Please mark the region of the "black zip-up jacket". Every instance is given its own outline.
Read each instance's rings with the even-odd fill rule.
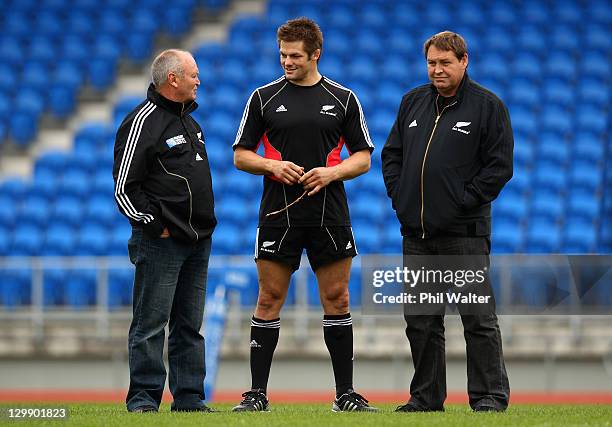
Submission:
[[[150,237],[159,237],[166,226],[172,238],[185,242],[194,242],[211,236],[216,224],[211,175],[201,127],[190,115],[197,107],[196,101],[186,104],[171,101],[159,94],[152,83],[148,88],[147,99],[126,116],[118,129],[115,141],[113,175],[115,182],[115,199],[120,210],[128,218],[133,226],[141,226]]]
[[[513,176],[513,137],[508,111],[500,99],[491,92],[469,79],[466,72],[454,100],[443,109],[438,106],[438,92],[432,84],[420,86],[407,93],[402,99],[397,117],[382,152],[382,169],[386,189],[401,225],[402,235],[425,238],[435,236],[490,236],[491,201],[495,199],[507,181]]]

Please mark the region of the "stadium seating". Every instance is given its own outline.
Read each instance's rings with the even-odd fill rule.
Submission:
[[[281,75],[274,33],[277,25],[289,18],[304,15],[315,18],[324,30],[325,42],[320,68],[325,75],[353,89],[361,101],[375,148],[369,173],[345,184],[359,253],[400,253],[399,227],[382,182],[380,151],[393,124],[402,95],[412,87],[428,81],[421,48],[424,38],[446,27],[466,34],[470,53],[469,75],[497,92],[509,109],[515,135],[515,166],[513,178],[493,204],[493,253],[587,253],[612,251],[612,149],[609,120],[611,39],[612,7],[608,2],[563,1],[505,2],[465,1],[457,12],[447,8],[423,8],[415,3],[386,0],[324,1],[269,0],[264,16],[242,15],[230,25],[227,42],[204,43],[193,50],[201,71],[200,108],[194,114],[202,124],[213,176],[218,222],[212,253],[219,255],[252,254],[262,178],[234,170],[231,146],[250,91]],[[7,136],[24,147],[35,137],[41,115],[48,111],[58,117],[71,117],[78,91],[87,84],[104,92],[116,79],[117,64],[125,60],[143,63],[150,59],[155,35],[164,33],[179,37],[189,33],[193,8],[217,12],[228,5],[228,0],[181,0],[166,9],[163,20],[158,11],[167,6],[163,1],[139,2],[140,13],[125,13],[132,4],[125,0],[112,0],[101,9],[93,0],[76,0],[70,3],[9,0],[0,27],[1,74],[18,76],[18,84],[0,80],[0,142]],[[141,97],[127,96],[116,102],[111,123],[84,123],[76,132],[72,151],[41,153],[35,160],[32,180],[6,179],[0,183],[0,255],[126,255],[131,226],[118,212],[113,197],[112,167],[114,134],[125,114],[141,101]],[[85,307],[96,302],[95,275],[58,270],[45,279],[45,304]],[[12,307],[30,301],[30,272],[20,271],[0,279],[0,304]],[[116,308],[130,303],[132,271],[128,269],[109,272],[109,305]],[[243,305],[254,304],[253,287],[240,294]],[[544,295],[515,296],[517,301],[539,301]],[[351,281],[352,298],[360,294],[355,272]],[[222,272],[211,271],[211,277],[225,280]],[[308,297],[318,305],[318,296],[313,293]]]

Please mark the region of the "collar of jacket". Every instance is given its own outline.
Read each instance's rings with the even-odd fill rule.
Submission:
[[[461,101],[464,95],[465,91],[466,88],[470,81],[470,80],[468,76],[467,69],[464,74],[463,78],[455,95],[457,103],[461,103]],[[438,95],[438,92],[436,88],[433,84],[434,83],[430,83],[430,88],[432,91],[434,95]]]
[[[147,96],[150,101],[172,113],[178,116],[184,115],[192,112],[199,106],[195,101],[185,104],[178,102],[172,101],[166,98],[156,91],[155,87],[153,83],[151,83],[148,89]]]

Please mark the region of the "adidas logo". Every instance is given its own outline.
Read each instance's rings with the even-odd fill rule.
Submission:
[[[196,156],[195,160],[197,161],[201,161],[204,159],[199,155],[201,154],[197,153]]]
[[[287,110],[285,106],[281,104],[275,111],[278,112],[286,112]]]
[[[347,243],[347,244],[345,249],[347,250],[352,248],[353,246],[350,241]]]
[[[256,340],[251,340],[250,345],[251,348],[261,348],[261,346],[262,345],[258,344]]]
[[[416,119],[414,120],[410,123],[409,128],[414,127],[418,126],[417,125],[417,123]]]
[[[468,122],[458,121],[455,126],[453,126],[452,130],[462,133],[467,135],[468,134],[471,132],[468,130],[461,129],[461,128],[469,126],[471,123],[472,122]]]

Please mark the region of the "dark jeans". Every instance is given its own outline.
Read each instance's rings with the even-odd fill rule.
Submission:
[[[204,339],[200,332],[203,320],[208,265],[211,243],[210,237],[194,244],[185,244],[170,238],[152,238],[143,233],[142,229],[134,228],[128,246],[130,260],[136,266],[133,296],[133,319],[130,326],[128,343],[129,349],[130,386],[126,399],[127,407],[130,411],[143,406],[159,407],[166,379],[166,371],[163,361],[163,352],[165,336],[164,327],[169,323],[168,351],[169,373],[169,386],[174,400],[172,409],[191,409],[203,406],[204,394],[203,382],[205,376]]]
[[[469,403],[472,408],[484,405],[504,410],[508,405],[510,390],[503,357],[501,337],[497,317],[494,313],[486,315],[461,314],[467,353],[467,370]],[[406,315],[406,334],[410,343],[415,372],[410,387],[410,403],[423,409],[434,410],[442,409],[446,396],[444,315]],[[426,239],[403,237],[403,255],[487,255],[487,265],[490,252],[490,240],[486,237],[437,237]]]

